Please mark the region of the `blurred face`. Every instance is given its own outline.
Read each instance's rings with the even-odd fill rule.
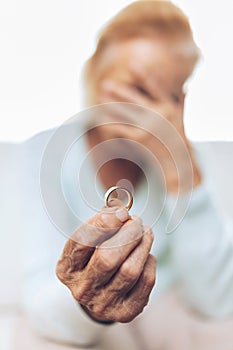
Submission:
[[[193,69],[194,63],[189,51],[190,47],[188,43],[180,40],[175,42],[170,40],[152,37],[130,39],[109,45],[98,59],[95,69],[95,80],[97,83],[95,90],[95,96],[93,96],[94,104],[99,104],[109,102],[127,102],[144,106],[163,115],[167,119],[177,128],[181,134],[183,131],[183,107],[184,99],[183,86]],[[98,129],[104,139],[117,137],[128,138],[135,138],[135,130],[121,126],[116,127],[106,126]],[[143,138],[147,137],[144,132]]]
[[[154,103],[160,103],[160,95],[162,95],[164,100],[166,99],[166,103],[178,103],[182,102],[183,90],[184,83],[191,73],[193,68],[193,61],[187,57],[188,49],[187,43],[179,41],[175,43],[165,39],[151,38],[136,38],[114,44],[108,47],[102,55],[97,66],[98,73],[97,76],[98,83],[96,91],[96,103],[116,101],[113,94],[106,94],[105,83],[111,81],[119,86],[126,86],[138,91],[152,99]],[[153,81],[154,87],[154,91],[146,90],[144,82],[149,78]],[[140,70],[140,76],[137,74]]]

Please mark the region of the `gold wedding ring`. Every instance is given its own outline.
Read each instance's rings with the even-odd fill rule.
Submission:
[[[105,204],[105,206],[109,207],[109,200],[112,193],[118,190],[124,191],[127,194],[128,198],[128,202],[126,206],[127,211],[128,209],[129,211],[132,206],[133,202],[133,197],[130,191],[127,189],[123,187],[118,186],[114,186],[110,188],[106,191],[104,198]]]

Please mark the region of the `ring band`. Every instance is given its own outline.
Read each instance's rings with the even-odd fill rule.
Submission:
[[[109,207],[109,200],[110,196],[113,192],[117,190],[121,190],[127,193],[128,198],[128,202],[126,206],[127,211],[128,209],[129,211],[132,206],[133,202],[133,197],[130,191],[127,189],[123,187],[118,186],[114,186],[110,188],[106,191],[104,198],[105,204],[105,206]]]

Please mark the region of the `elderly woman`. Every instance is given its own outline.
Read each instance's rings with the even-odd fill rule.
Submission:
[[[66,243],[64,237],[55,234],[49,223],[44,228],[40,220],[37,230],[41,244],[33,248],[29,274],[24,300],[26,310],[36,329],[43,335],[59,341],[84,345],[96,343],[103,332],[118,323],[129,323],[139,315],[147,304],[155,281],[155,270],[158,276],[153,295],[161,294],[178,284],[181,300],[197,313],[209,317],[224,317],[233,313],[233,263],[232,259],[233,247],[228,244],[228,235],[217,213],[203,179],[200,162],[185,134],[183,118],[185,97],[184,84],[192,73],[199,57],[199,51],[194,41],[187,17],[172,3],[165,1],[140,1],[131,4],[114,17],[100,35],[96,50],[87,63],[85,73],[86,101],[88,106],[97,106],[89,109],[101,119],[86,129],[72,151],[74,158],[68,156],[63,163],[69,167],[64,172],[64,191],[82,222],[75,230]],[[125,188],[134,194],[133,216],[123,205],[124,199],[120,190],[116,191],[120,199],[109,200],[103,209],[96,213],[88,204],[88,192],[96,180],[97,193],[103,195],[108,188],[116,185]],[[180,207],[175,212],[175,222],[171,235],[165,234],[167,224],[175,206],[177,199],[181,198]],[[78,165],[80,193],[75,199],[72,174],[76,174]],[[66,288],[56,280],[54,268],[60,254],[61,256],[57,264],[57,275]],[[159,216],[164,190],[166,194],[164,210]],[[52,207],[59,205],[57,199],[51,197]],[[44,180],[42,168],[42,194]],[[100,207],[98,202],[93,209]],[[144,208],[148,196],[148,205]],[[116,104],[107,102],[122,102]]]

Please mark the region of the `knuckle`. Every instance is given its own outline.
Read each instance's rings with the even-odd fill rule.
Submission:
[[[71,278],[69,271],[70,267],[70,263],[68,257],[64,258],[63,256],[58,262],[56,268],[56,274],[58,278],[62,283],[66,284]]]
[[[121,310],[121,312],[118,318],[118,321],[121,323],[128,323],[130,322],[141,313],[146,305],[146,303],[144,302],[133,300],[126,302],[128,303],[123,303],[123,310]]]
[[[154,238],[154,234],[151,228],[149,228],[146,232],[146,234],[149,240],[150,239],[152,242]]]
[[[129,323],[138,315],[134,312],[126,312],[122,314],[117,317],[117,322],[122,323]]]
[[[154,287],[156,280],[155,274],[154,274],[150,275],[150,276],[147,281],[148,288],[149,287],[152,289]]]
[[[129,323],[135,318],[131,315],[126,315],[124,316],[120,316],[117,321],[120,323]]]
[[[148,289],[152,289],[155,284],[156,280],[156,269],[155,271],[156,264],[156,260],[154,256],[150,254],[147,261],[146,266],[143,272],[143,276],[142,277],[144,286],[150,288]]]
[[[95,220],[95,227],[97,227],[99,229],[106,229],[106,214],[105,214],[102,212],[101,212],[97,214]]]
[[[57,276],[59,280],[63,282],[64,278],[64,273],[61,261],[59,260],[56,266],[56,276]]]
[[[156,279],[154,271],[150,271],[150,272],[145,273],[143,280],[145,286],[149,287],[151,290],[155,284]]]
[[[79,289],[72,289],[72,295],[76,301],[81,302],[83,295],[83,291]]]
[[[89,294],[87,288],[83,285],[78,286],[80,287],[71,287],[71,292],[75,300],[81,303],[82,302],[86,303],[89,299]]]
[[[98,252],[97,257],[97,263],[96,261],[97,268],[101,270],[101,271],[110,272],[115,269],[116,264],[115,262],[115,258],[113,252],[109,249],[101,249],[101,250],[97,248]]]
[[[154,237],[154,235],[151,229],[150,231],[148,231],[144,232],[143,240],[145,243],[145,247],[147,247],[149,249],[150,246],[150,249],[153,243]]]
[[[137,268],[131,263],[126,262],[121,266],[120,271],[120,273],[123,278],[129,281],[133,281],[137,280],[139,276],[139,272]]]
[[[79,229],[76,229],[76,230],[72,235],[70,239],[66,242],[63,252],[63,255],[68,255],[72,254],[72,253],[75,249],[77,245],[77,239],[76,241],[77,236],[77,232],[79,232]]]
[[[154,256],[150,254],[149,257],[152,268],[155,269],[156,267],[157,261],[155,257],[156,256]]]
[[[143,310],[147,303],[147,301],[139,302],[138,301],[133,303],[134,307],[134,317],[138,316],[141,312],[142,313]]]
[[[90,311],[94,314],[99,316],[100,317],[105,315],[106,313],[106,307],[104,303],[102,302],[97,302],[97,301],[93,303],[89,303],[87,306]]]
[[[129,222],[127,226],[125,226],[125,236],[127,240],[127,242],[132,242],[130,241],[138,240],[142,239],[143,235],[143,231],[142,226],[137,220]]]
[[[121,225],[120,224],[117,219],[114,211],[102,211],[96,215],[95,226],[100,229],[103,230],[109,231],[110,229],[110,232],[115,230],[119,229]]]

